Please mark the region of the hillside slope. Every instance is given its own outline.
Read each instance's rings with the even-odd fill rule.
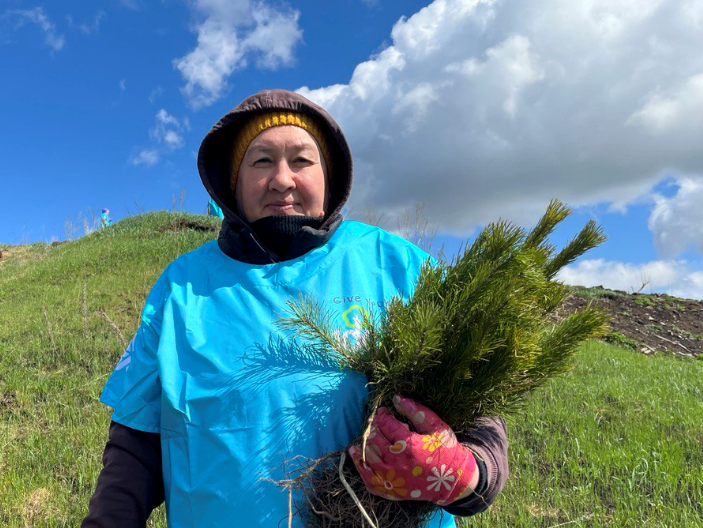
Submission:
[[[575,287],[564,308],[565,313],[581,308],[590,302],[608,311],[611,315],[611,333],[605,338],[608,342],[638,351],[648,355],[659,352],[664,352],[686,357],[699,357],[703,359],[703,301],[677,298],[662,294],[629,294],[625,292],[608,290],[601,287],[591,288]]]
[[[220,221],[204,216],[159,212],[128,218],[109,228],[74,241],[53,245],[1,246],[0,267],[0,526],[12,528],[77,526],[84,514],[99,471],[111,412],[97,401],[105,381],[137,327],[144,299],[159,274],[172,259],[216,237]],[[682,526],[703,528],[703,421],[703,362],[662,353],[643,354],[592,342],[578,351],[573,372],[558,378],[534,395],[524,413],[509,420],[511,478],[499,501],[485,514],[470,521],[469,527],[620,526]],[[700,354],[697,332],[699,303],[656,296],[634,296],[601,290],[576,289],[569,303],[570,308],[590,298],[616,311],[610,341],[641,350],[636,330],[653,331],[655,323],[678,336],[690,332],[690,341],[681,341],[682,352]],[[150,517],[149,528],[165,528],[163,507]],[[672,342],[680,338],[664,333]],[[666,348],[652,343],[654,350]]]
[[[100,457],[106,438],[109,412],[97,399],[106,380],[137,327],[145,297],[160,273],[174,258],[216,237],[220,221],[211,217],[178,213],[155,212],[128,218],[110,227],[74,241],[54,245],[0,246],[3,256],[0,262],[0,526],[23,528],[35,526],[77,526],[86,508],[100,465]],[[165,526],[156,515],[149,526]]]

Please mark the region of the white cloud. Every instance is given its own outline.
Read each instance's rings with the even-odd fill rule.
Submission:
[[[165,93],[165,90],[160,86],[155,87],[150,93],[148,97],[148,101],[153,104],[153,103]]]
[[[119,0],[119,3],[123,6],[129,9],[134,11],[138,11],[139,9],[139,5],[137,1],[138,0]]]
[[[574,265],[568,266],[559,272],[557,279],[567,284],[584,286],[589,287],[601,285],[609,289],[631,292],[640,290],[644,293],[664,293],[678,297],[696,299],[703,299],[703,272],[692,270],[690,264],[685,261],[666,260],[637,264],[609,261],[601,259],[583,260]]]
[[[160,109],[156,115],[154,127],[148,132],[151,139],[156,145],[150,148],[141,149],[138,153],[130,156],[129,162],[135,165],[139,165],[152,166],[159,162],[165,154],[172,152],[182,147],[184,144],[183,132],[190,129],[190,124],[187,117],[180,120],[170,114],[164,109]]]
[[[65,46],[65,40],[64,36],[58,33],[55,25],[50,19],[42,7],[35,7],[35,8],[24,10],[14,10],[8,11],[8,14],[16,16],[23,20],[28,21],[38,26],[44,34],[45,43],[55,51],[59,51]]]
[[[655,204],[647,224],[654,235],[654,243],[658,252],[667,257],[675,257],[690,248],[694,248],[703,253],[703,176],[683,176],[676,179],[679,187],[676,195],[669,197],[655,195]]]
[[[129,162],[134,165],[144,165],[148,167],[152,166],[159,162],[160,158],[160,153],[155,149],[143,149],[138,152],[129,158]]]
[[[294,60],[293,52],[296,45],[302,38],[302,30],[298,27],[299,12],[295,11],[287,12],[279,12],[262,3],[258,3],[252,13],[255,25],[243,41],[244,50],[252,54],[258,67],[266,69],[273,69],[292,64]]]
[[[121,79],[119,82],[119,88],[121,92],[125,92],[126,90],[126,81],[125,79]]]
[[[302,31],[298,25],[299,12],[277,10],[262,1],[236,0],[195,0],[194,5],[195,10],[202,21],[196,25],[197,46],[185,56],[174,60],[174,65],[180,72],[186,82],[182,90],[192,106],[197,108],[211,104],[220,98],[226,90],[228,78],[236,71],[247,66],[252,59],[258,67],[272,69],[292,64],[293,60],[293,50],[302,37]]]
[[[92,35],[98,33],[102,21],[106,16],[106,12],[100,9],[93,17],[92,21],[85,23],[79,24],[74,22],[72,15],[67,15],[66,18],[70,27],[76,28],[86,35]]]
[[[156,116],[156,122],[154,127],[150,132],[150,137],[157,142],[164,145],[172,150],[179,148],[183,145],[183,139],[181,132],[189,129],[189,123],[186,117],[182,122],[172,116],[164,109],[160,109]]]
[[[174,64],[186,80],[186,84],[182,90],[194,107],[205,106],[214,102],[222,95],[227,85],[227,79],[243,62],[244,53],[235,32],[230,27],[215,20],[209,19],[198,28],[198,46],[186,56],[176,60]]]
[[[690,115],[696,113],[700,115],[703,111],[703,72],[688,77],[681,85],[671,88],[669,94],[664,95],[658,87],[646,97],[646,102],[629,118],[628,123],[642,126],[653,134],[658,136],[691,127]]]
[[[446,230],[461,234],[500,216],[525,224],[535,221],[552,197],[558,197],[575,206],[606,202],[620,208],[651,190],[654,184],[671,171],[703,174],[703,118],[703,62],[698,50],[703,49],[703,9],[694,0],[521,0],[438,0],[393,27],[390,46],[356,68],[348,84],[298,90],[328,109],[347,133],[355,157],[356,177],[351,206],[373,204],[389,216],[422,200],[429,220]]]

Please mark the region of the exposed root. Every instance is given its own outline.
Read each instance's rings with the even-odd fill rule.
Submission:
[[[338,469],[339,467],[339,477],[342,484],[348,493],[352,498],[359,509],[359,510],[368,523],[371,525],[371,528],[378,528],[373,522],[370,518],[368,512],[364,508],[360,501],[351,487],[347,482],[344,476],[344,465],[346,458],[346,450],[341,453]]]
[[[361,447],[362,459],[364,463],[366,460],[365,456],[366,452],[367,441],[371,431],[372,424],[377,412],[381,402],[382,398],[382,394],[376,396],[371,404],[370,409],[369,415],[366,420],[366,426],[362,435],[361,442]]]
[[[368,492],[352,461],[348,457],[342,462],[342,451],[328,454],[317,460],[312,460],[295,472],[296,476],[276,483],[289,491],[300,490],[305,498],[304,503],[293,503],[289,509],[293,514],[301,517],[307,528],[419,528],[425,526],[438,507],[430,503],[419,501],[394,501],[378,497]],[[347,491],[340,477],[340,472],[352,492]]]

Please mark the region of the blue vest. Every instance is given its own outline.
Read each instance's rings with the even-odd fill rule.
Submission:
[[[105,386],[100,400],[114,409],[112,420],[134,429],[161,434],[167,515],[170,528],[214,527],[276,527],[288,514],[288,493],[270,481],[280,480],[301,461],[344,448],[361,433],[367,379],[359,373],[340,370],[333,359],[320,357],[305,348],[305,343],[278,328],[277,322],[288,313],[286,302],[311,295],[331,314],[333,324],[342,337],[352,340],[360,338],[362,314],[382,309],[384,302],[397,295],[410,296],[427,254],[406,241],[377,228],[345,220],[326,244],[294,260],[268,265],[254,265],[236,261],[222,253],[214,240],[177,259],[164,271],[147,298],[140,327]],[[430,523],[431,527],[454,526],[453,517],[445,513]]]

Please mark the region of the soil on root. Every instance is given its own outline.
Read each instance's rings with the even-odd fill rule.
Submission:
[[[297,504],[294,514],[301,517],[306,528],[369,528],[369,524],[351,494],[346,490],[339,477],[340,452],[330,454],[322,459],[310,462],[309,466],[300,470],[302,474],[297,479],[278,484],[302,490],[306,500],[303,504]],[[425,501],[389,500],[369,493],[350,458],[346,457],[344,468],[344,478],[365,511],[378,528],[419,528],[426,525],[439,508]]]

